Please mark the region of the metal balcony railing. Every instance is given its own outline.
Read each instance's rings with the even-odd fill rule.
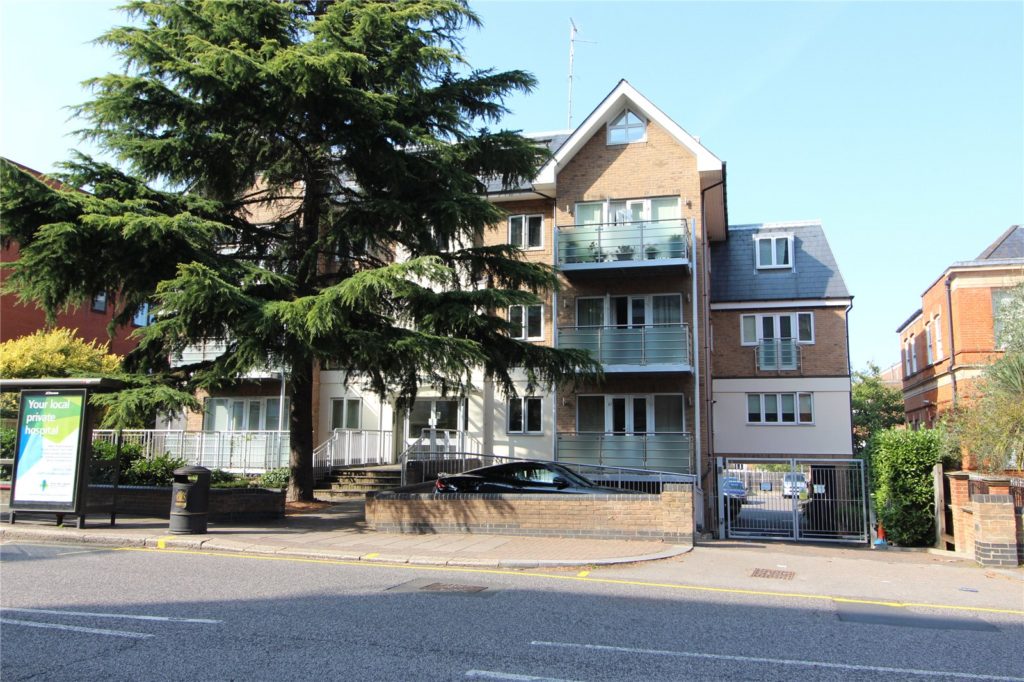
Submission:
[[[796,339],[763,339],[758,344],[755,351],[758,371],[779,371],[796,370],[800,368],[801,348]]]
[[[691,432],[679,432],[635,434],[599,432],[571,432],[557,434],[555,461],[583,465],[596,465],[647,469],[684,474],[692,473],[693,444]]]
[[[668,365],[691,366],[690,330],[688,324],[661,324],[644,326],[559,327],[558,345],[562,348],[588,350],[596,361],[606,365],[648,366],[653,365]]]
[[[665,260],[689,260],[690,230],[685,219],[654,221],[641,221],[565,226],[556,229],[557,245],[557,265],[579,269],[604,263],[629,262],[638,263],[647,262],[653,265]]]

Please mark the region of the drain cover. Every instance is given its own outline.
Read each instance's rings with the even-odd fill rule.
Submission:
[[[771,569],[757,568],[752,571],[752,577],[785,580],[790,580],[794,578],[796,572]]]
[[[413,593],[425,592],[443,594],[453,594],[484,598],[491,597],[499,591],[497,588],[489,586],[442,582],[433,581],[428,579],[417,579],[388,588],[388,592]]]
[[[487,589],[485,586],[466,585],[443,583],[432,583],[421,588],[421,591],[459,593],[474,593],[481,592]]]

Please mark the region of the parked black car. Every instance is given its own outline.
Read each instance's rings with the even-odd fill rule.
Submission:
[[[458,474],[441,474],[437,480],[399,488],[393,491],[397,493],[432,493],[440,495],[454,493],[493,493],[514,494],[537,493],[582,494],[632,494],[636,491],[598,485],[565,467],[553,462],[523,461],[478,468]]]

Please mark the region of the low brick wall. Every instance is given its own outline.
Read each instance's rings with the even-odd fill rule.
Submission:
[[[249,521],[282,518],[285,510],[285,491],[259,488],[253,489],[222,489],[214,488],[210,490],[208,519],[220,521]],[[118,488],[116,513],[120,514],[169,518],[172,498],[172,487],[122,486]],[[109,514],[113,493],[113,486],[99,485],[89,485],[85,514]],[[3,492],[5,504],[9,502],[9,488]]]
[[[1015,511],[1012,497],[1008,495],[988,494],[982,495],[973,495],[974,511],[974,551],[976,561],[984,566],[1016,566],[1020,563],[1022,553],[1021,536],[1022,515]]]
[[[577,495],[539,494],[529,495],[461,494],[439,496],[386,493],[368,493],[366,503],[366,522],[375,530],[387,532],[420,533],[472,533],[614,539],[659,540],[676,544],[692,545],[694,536],[692,486],[688,484],[666,484],[661,495]]]

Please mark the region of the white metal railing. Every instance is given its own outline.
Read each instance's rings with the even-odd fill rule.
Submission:
[[[556,461],[560,465],[601,486],[633,490],[659,495],[665,483],[690,483],[696,485],[696,478],[693,474],[640,468],[621,467],[565,461]],[[486,466],[521,461],[544,461],[531,458],[498,456],[461,452],[403,452],[402,463],[402,485],[433,479],[442,473],[455,474]]]
[[[684,474],[692,473],[692,456],[693,452],[692,433],[685,432],[633,434],[594,432],[569,432],[557,434],[555,461],[562,463],[623,467],[634,469],[647,469]]]
[[[691,365],[689,324],[659,324],[640,326],[560,327],[558,337],[559,347],[588,350],[597,361],[607,365]]]
[[[329,438],[314,449],[313,456],[314,479],[319,480],[330,474],[333,468],[342,466],[388,464],[392,462],[393,444],[393,435],[391,431],[353,430],[335,429]]]
[[[761,339],[756,349],[757,366],[759,370],[797,370],[800,365],[800,346],[794,338],[780,338],[778,339]]]
[[[657,261],[667,259],[681,260],[689,257],[689,230],[686,219],[646,221],[575,225],[559,227],[556,232],[558,244],[557,253],[558,266],[569,266],[573,269],[586,267],[590,264],[630,261]]]
[[[288,465],[290,446],[288,431],[194,431],[172,430],[123,430],[122,443],[141,445],[145,457],[149,458],[165,454],[185,460],[188,464],[246,474],[254,474]],[[93,430],[93,441],[115,443],[117,430]]]

